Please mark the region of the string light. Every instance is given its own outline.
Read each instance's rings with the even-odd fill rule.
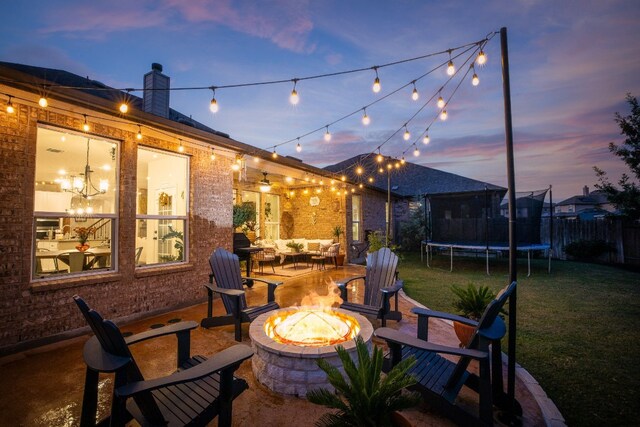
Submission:
[[[428,143],[429,145],[430,139],[430,138],[428,134],[426,132],[423,138],[423,144],[427,145]],[[428,132],[428,129],[427,130]]]
[[[182,142],[181,138],[179,141],[180,141],[178,149],[179,152],[182,153],[184,152],[184,147],[182,143]]]
[[[406,141],[410,139],[411,135],[407,128],[407,126],[405,123],[405,131],[403,135],[403,139]]]
[[[234,171],[239,171],[241,166],[242,160],[242,156],[238,154],[236,154],[234,163],[231,165],[231,169]]]
[[[332,137],[331,132],[330,134],[329,129],[327,125],[326,127],[326,131],[324,135],[324,140],[327,142],[331,141]]]
[[[15,113],[15,109],[13,105],[11,100],[12,98],[10,95],[9,97],[6,108],[7,113],[11,114]]]
[[[122,103],[121,103],[119,107],[119,111],[124,114],[126,114],[127,113],[129,108],[127,104],[124,102]]]
[[[377,70],[378,68],[377,66],[372,68],[374,69],[376,75],[372,88],[373,92],[375,93],[379,93],[381,89],[380,79],[379,78]]]
[[[87,121],[87,115],[85,114],[83,114],[84,119],[83,128],[84,131],[87,132],[90,130],[90,127]]]
[[[455,74],[455,67],[451,58],[451,50],[449,50],[449,56],[450,58],[448,63],[446,73],[447,71],[447,75],[452,76]]]
[[[258,163],[260,162],[260,158],[257,156],[253,156],[253,162],[257,164]]]
[[[212,146],[210,154],[210,158],[213,162],[215,160],[216,156],[214,152],[214,148]]]
[[[357,186],[361,189],[364,187],[362,183],[361,183]]]
[[[440,95],[437,101],[437,107],[441,109],[445,106],[445,102],[442,96]]]
[[[341,176],[341,181],[344,182],[346,181],[346,176],[344,175]]]
[[[379,173],[384,173],[384,170],[381,166],[378,170]]]
[[[443,110],[440,115],[440,119],[443,121],[446,121],[448,117],[448,115],[447,110]]]
[[[400,161],[401,165],[404,165],[406,162],[404,156],[403,156]]]
[[[211,87],[213,93],[209,108],[211,112],[215,114],[216,113],[219,111],[219,106],[216,99],[215,98],[215,88]]]
[[[278,157],[278,155],[274,147],[274,151],[272,153],[272,157],[273,159],[277,159]]]
[[[297,91],[296,90],[297,83],[298,79],[293,79],[294,84],[293,89],[289,98],[290,103],[293,105],[297,105],[299,102],[299,96]]]
[[[417,147],[418,146],[414,146],[415,148],[413,152],[413,154],[416,158],[417,157],[420,155],[420,152]]]
[[[369,177],[368,180],[369,183],[373,183],[374,182],[374,178],[373,177]]]
[[[48,105],[48,100],[43,96],[39,98],[38,104],[41,106],[39,107],[46,108]]]
[[[366,108],[363,108],[363,112],[364,112],[362,119],[362,124],[366,126],[370,124],[370,119],[366,112]]]
[[[296,148],[296,150],[299,154],[302,150],[302,147],[300,143],[301,142],[298,142]],[[299,141],[299,138],[298,139]]]
[[[412,100],[417,101],[419,98],[419,94],[416,87],[415,82],[414,80],[413,84],[412,99]]]
[[[379,163],[382,163],[384,159],[385,158],[381,155],[380,151],[376,157],[376,161]]]
[[[479,82],[479,79],[475,71],[475,68],[473,62],[470,67],[473,70],[472,83],[473,86],[478,86]]]
[[[142,126],[138,125],[138,131],[136,137],[138,140],[142,140],[143,136],[141,131],[141,127]]]
[[[476,63],[479,65],[483,65],[486,63],[487,59],[487,58],[483,50],[481,49],[476,59]]]
[[[388,170],[391,170],[393,167],[394,166],[390,163],[389,162],[386,166]]]
[[[397,170],[398,169],[400,168],[400,164],[397,160],[394,164],[394,166]]]
[[[360,166],[359,165],[356,169],[356,174],[361,175],[363,172],[363,168]]]

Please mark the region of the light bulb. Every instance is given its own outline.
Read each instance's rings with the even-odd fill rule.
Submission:
[[[297,105],[299,102],[299,96],[295,88],[292,91],[289,99],[291,104],[293,105]]]
[[[446,110],[443,110],[440,115],[440,119],[443,121],[447,120],[448,116],[448,114]]]
[[[210,103],[210,111],[213,113],[217,113],[219,110],[219,106],[215,98],[216,97],[213,97]]]
[[[92,214],[93,212],[93,208],[90,206],[86,208],[86,213],[88,214]]]
[[[419,94],[417,90],[418,89],[414,87],[413,91],[412,92],[412,100],[417,101],[419,98]]]
[[[394,166],[396,169],[400,168],[400,164],[397,160],[394,164]]]
[[[79,177],[74,177],[73,180],[73,188],[79,191],[83,189],[84,188],[84,184],[83,180]]]
[[[473,86],[477,86],[479,83],[479,79],[477,75],[477,74],[474,73],[473,77],[472,78],[472,84]]]
[[[215,160],[216,156],[212,147],[211,151],[210,158],[212,161]]]
[[[445,102],[442,96],[440,96],[437,101],[437,104],[438,108],[443,108],[445,106]]]
[[[365,126],[370,124],[370,119],[368,115],[366,114],[366,110],[362,118],[362,124],[365,125]]]
[[[417,147],[416,147],[413,152],[413,154],[416,158],[417,157],[421,154],[420,153]]]
[[[296,147],[296,150],[299,154],[302,150],[302,147],[299,142]]]
[[[119,111],[124,114],[127,113],[129,108],[127,104],[123,102],[124,103],[121,103],[119,107]]]
[[[374,182],[374,178],[373,177],[369,177],[368,180],[369,183],[373,183]]]
[[[107,191],[109,187],[109,183],[107,179],[100,179],[99,182],[99,191],[104,193],[105,192]]]
[[[376,158],[377,162],[379,163],[383,162],[384,158],[381,154],[378,154]]]
[[[405,126],[405,131],[403,135],[403,139],[406,141],[410,139],[411,136],[410,133],[406,127]]]
[[[260,158],[256,156],[253,157],[253,161],[254,163],[258,163],[260,162]]]
[[[346,181],[346,176],[344,175],[341,176],[341,181],[344,182]]]
[[[448,63],[447,70],[447,75],[451,76],[455,74],[455,67],[451,59]]]
[[[136,137],[138,140],[142,140],[143,136],[141,130],[141,128],[142,127],[138,126],[139,127]]]
[[[380,92],[381,88],[380,80],[379,77],[376,77],[374,81],[374,83],[372,87],[373,92],[376,93]]]
[[[178,148],[178,150],[180,153],[184,152],[184,145],[183,147],[182,142],[180,142],[180,144]]]
[[[90,130],[90,127],[87,121],[87,118],[85,114],[84,119],[83,129],[86,133],[87,132]]]
[[[363,184],[361,183],[357,186],[361,189],[363,188]]]
[[[429,144],[430,140],[430,136],[429,138],[428,134],[425,134],[423,138],[423,142],[425,145]]]
[[[384,173],[384,170],[381,166],[378,170],[379,173]]]
[[[46,98],[45,97],[41,97],[38,102],[38,103],[42,108],[46,108],[48,106],[48,102]]]
[[[7,103],[6,109],[7,113],[11,114],[15,113],[15,109],[11,101],[11,97],[9,97],[9,99]]]
[[[406,161],[405,160],[404,156],[403,156],[400,161],[401,165],[404,165]]]
[[[356,174],[361,175],[363,172],[363,168],[359,166],[356,169]]]
[[[272,158],[275,159],[279,158],[278,157],[278,155],[276,151],[274,150],[272,154]]]
[[[487,59],[485,54],[483,50],[480,50],[480,51],[476,59],[477,64],[479,65],[483,65],[486,63]]]
[[[331,133],[329,132],[328,127],[324,135],[324,140],[327,142],[331,141],[332,137]]]
[[[389,162],[386,166],[388,170],[392,169],[393,167],[394,166],[390,163]]]

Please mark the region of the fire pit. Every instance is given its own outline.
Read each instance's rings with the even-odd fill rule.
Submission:
[[[353,338],[360,335],[370,348],[373,329],[371,323],[361,315],[336,308],[308,307],[296,307],[277,310],[262,314],[251,323],[249,332],[254,352],[252,363],[253,372],[259,382],[276,392],[290,395],[305,396],[308,390],[321,387],[331,388],[323,371],[318,368],[316,361],[321,358],[340,369],[342,365],[338,357],[334,347],[339,344],[355,357],[356,350]]]

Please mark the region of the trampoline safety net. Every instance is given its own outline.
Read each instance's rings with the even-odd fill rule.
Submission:
[[[503,245],[508,246],[509,239],[508,230],[508,196],[504,190],[486,190],[478,193],[440,196],[429,196],[430,214],[430,240],[436,242],[443,242],[455,244],[498,246]],[[544,202],[548,189],[535,191],[521,192],[516,192],[517,246],[541,243],[540,229]]]

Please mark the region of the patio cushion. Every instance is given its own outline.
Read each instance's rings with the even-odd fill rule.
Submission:
[[[307,250],[310,252],[319,252],[320,248],[320,242],[309,242],[307,246]]]

